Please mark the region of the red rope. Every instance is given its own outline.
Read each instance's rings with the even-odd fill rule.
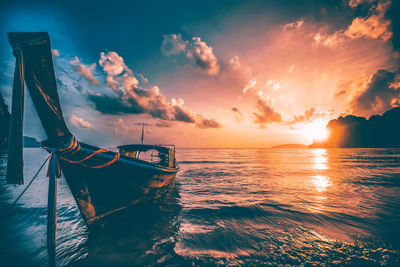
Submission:
[[[86,167],[97,169],[102,168],[108,166],[112,164],[119,159],[120,155],[121,154],[117,152],[115,156],[112,160],[101,165],[95,166],[87,165],[82,163],[88,160],[97,154],[111,152],[111,151],[102,148],[95,151],[91,154],[80,160],[71,160],[61,156],[61,155],[66,154],[68,154],[68,156],[71,156],[78,152],[81,148],[81,147],[75,136],[72,136],[72,140],[70,145],[68,147],[56,149],[56,152],[60,154],[59,158],[73,164],[79,164]],[[48,147],[43,146],[41,147],[47,150],[50,150],[50,148]],[[58,173],[61,174],[60,166],[58,164]],[[51,155],[50,157],[53,157],[53,149],[51,149]]]
[[[95,166],[91,166],[84,164],[81,163],[82,166],[83,164],[83,166],[92,168],[96,169],[105,167],[110,165],[119,159],[120,155],[121,154],[117,153],[114,158],[110,161],[101,165]]]
[[[97,154],[100,153],[109,152],[108,150],[104,149],[103,150],[102,148],[98,150],[84,158],[80,160],[75,161],[71,160],[68,159],[60,156],[60,158],[70,163],[81,163],[91,158]]]

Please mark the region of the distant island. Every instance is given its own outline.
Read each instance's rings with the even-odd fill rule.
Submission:
[[[10,122],[10,115],[7,104],[6,104],[4,99],[2,95],[0,93],[0,150],[6,150],[8,145],[9,126]],[[40,147],[41,143],[34,138],[35,137],[24,136],[24,147]]]
[[[4,99],[2,95],[0,93],[0,150],[4,150],[7,148],[8,142],[9,127],[10,121],[10,115],[7,104],[6,104]]]
[[[400,106],[387,111],[382,115],[373,115],[368,119],[361,117],[350,115],[332,120],[327,124],[327,128],[330,133],[327,140],[320,142],[314,142],[309,148],[389,148],[400,147]]]
[[[42,144],[33,137],[25,136],[23,137],[24,139],[24,147],[31,148],[38,147],[42,146],[40,145]]]
[[[305,149],[310,147],[308,145],[300,144],[281,144],[283,145],[278,145],[270,147],[270,149]]]

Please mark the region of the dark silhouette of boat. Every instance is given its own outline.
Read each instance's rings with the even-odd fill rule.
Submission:
[[[120,146],[118,152],[116,152],[79,142],[75,136],[71,134],[64,120],[59,99],[54,69],[49,36],[46,32],[34,33],[8,33],[9,40],[16,58],[16,66],[15,70],[9,144],[9,156],[6,180],[10,183],[23,184],[23,159],[22,146],[24,94],[24,82],[25,82],[48,139],[42,142],[42,147],[48,151],[51,155],[49,170],[59,177],[62,171],[86,223],[90,226],[97,222],[101,222],[108,216],[138,204],[158,202],[162,201],[173,188],[176,174],[179,168],[175,160],[175,147],[170,145],[150,145],[140,144]],[[56,188],[56,181],[52,181],[50,176],[49,195],[49,217],[51,212],[55,218]],[[142,156],[152,153],[149,160],[144,160]]]

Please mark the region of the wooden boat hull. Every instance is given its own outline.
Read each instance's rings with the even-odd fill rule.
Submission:
[[[60,167],[83,216],[88,225],[104,220],[109,215],[117,213],[130,207],[140,204],[161,202],[173,189],[175,182],[175,178],[178,168],[169,168],[135,159],[130,159],[126,157],[121,157],[111,165],[100,168],[93,168],[64,160],[60,157]],[[82,149],[68,159],[77,159],[86,157],[98,149],[94,147],[82,144]],[[97,154],[84,163],[93,166],[97,166],[107,161],[101,154]]]

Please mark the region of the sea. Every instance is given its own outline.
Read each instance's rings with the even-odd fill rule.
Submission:
[[[58,218],[56,262],[58,266],[266,266],[400,266],[400,149],[177,149],[176,156],[180,166],[175,189],[162,205],[139,207],[99,230],[91,232],[87,229],[64,178],[58,178]],[[0,266],[45,266],[49,263],[46,248],[47,189],[48,179],[44,168],[28,190],[11,209],[12,204],[28,183],[48,155],[45,151],[35,148],[27,148],[24,153],[25,159],[25,185],[21,186],[5,184],[7,153],[0,153]]]

